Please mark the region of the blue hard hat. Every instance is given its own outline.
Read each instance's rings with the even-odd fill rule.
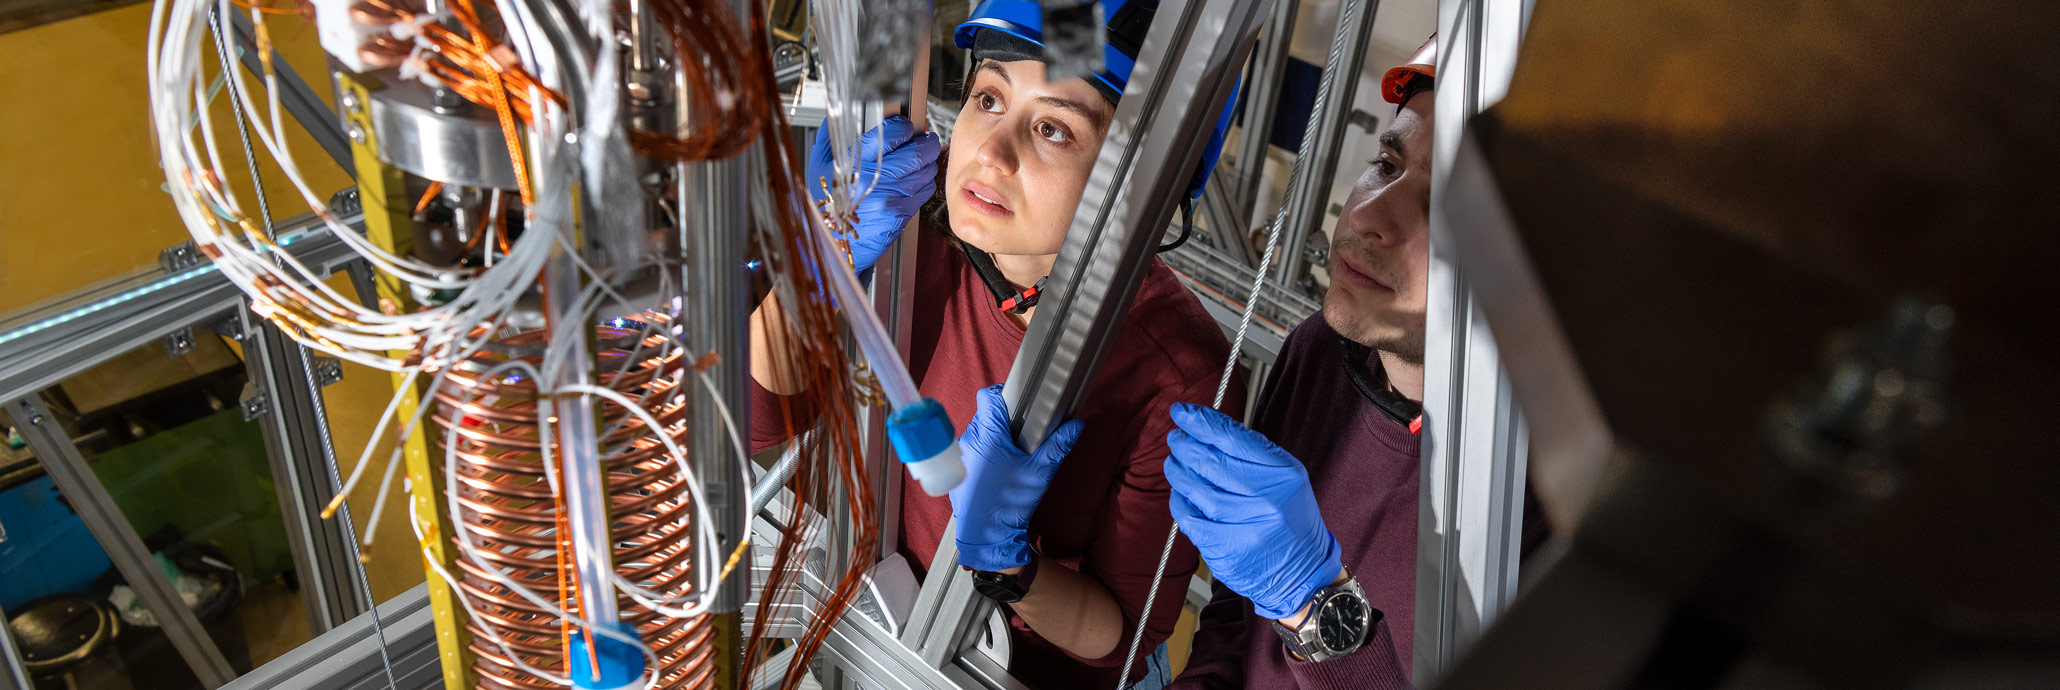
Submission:
[[[1106,19],[1104,69],[1092,74],[1093,78],[1117,94],[1121,94],[1135,65],[1136,53],[1141,47],[1158,4],[1157,0],[1101,0],[1103,15]],[[962,49],[972,50],[978,32],[984,30],[998,31],[1041,47],[1045,44],[1042,30],[1043,8],[1037,0],[985,0],[974,7],[968,19],[955,28],[953,35],[955,45]],[[1205,150],[1201,164],[1187,190],[1189,199],[1198,198],[1219,157],[1241,88],[1241,78],[1227,101]]]

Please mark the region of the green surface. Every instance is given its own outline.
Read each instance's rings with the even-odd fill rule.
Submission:
[[[249,586],[292,569],[293,565],[262,434],[257,424],[243,421],[240,410],[232,407],[195,422],[153,435],[136,443],[98,454],[89,463],[141,537],[146,538],[169,524],[193,542],[219,546]]]

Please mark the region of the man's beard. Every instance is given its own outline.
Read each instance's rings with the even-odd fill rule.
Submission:
[[[1343,293],[1354,288],[1340,284],[1342,278],[1334,278],[1322,304],[1323,315],[1329,325],[1345,338],[1412,363],[1422,363],[1425,348],[1424,321],[1422,314],[1411,315],[1390,313],[1405,323],[1394,323],[1395,319],[1382,319],[1378,309],[1351,304],[1352,296]],[[1382,265],[1372,253],[1363,250],[1357,243],[1346,241],[1334,246],[1333,251],[1338,253],[1349,252],[1359,265],[1370,271],[1382,271],[1375,278],[1391,288],[1404,284],[1402,278],[1381,270]]]
[[[1340,289],[1334,282],[1323,303],[1322,311],[1327,323],[1341,336],[1376,350],[1390,354],[1410,363],[1421,363],[1424,356],[1425,343],[1424,328],[1420,317],[1415,323],[1399,325],[1384,322],[1373,314],[1356,311],[1337,294]]]

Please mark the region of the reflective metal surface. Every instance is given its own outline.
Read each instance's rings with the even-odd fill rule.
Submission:
[[[430,179],[457,185],[511,190],[518,186],[504,136],[491,112],[457,100],[445,99],[443,108],[429,87],[386,70],[376,74],[386,85],[371,93],[370,114],[377,133],[379,158],[397,167]]]

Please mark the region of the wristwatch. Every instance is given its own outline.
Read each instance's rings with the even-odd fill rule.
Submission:
[[[976,592],[998,603],[1015,603],[1021,601],[1029,590],[1038,570],[1038,558],[1033,554],[1032,559],[1018,573],[1012,574],[992,571],[972,570],[972,576]]]
[[[1368,602],[1364,592],[1354,576],[1347,571],[1345,581],[1318,590],[1311,597],[1309,613],[1297,628],[1290,629],[1276,621],[1273,626],[1289,651],[1305,661],[1320,662],[1346,655],[1360,648],[1369,637],[1380,615]]]

